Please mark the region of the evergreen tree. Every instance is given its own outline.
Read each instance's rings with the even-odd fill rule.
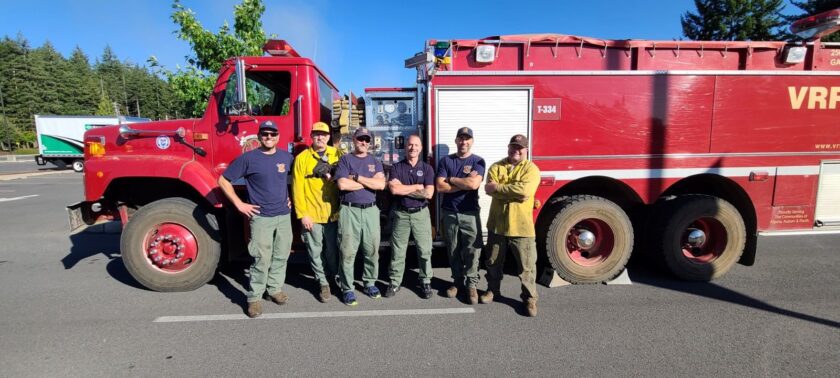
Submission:
[[[67,65],[68,73],[68,86],[73,89],[73,96],[67,99],[67,104],[65,104],[65,114],[70,115],[85,115],[94,113],[98,105],[99,93],[99,89],[88,59],[82,50],[77,46],[72,53]]]
[[[793,5],[800,9],[803,12],[786,17],[788,21],[791,22],[810,16],[831,10],[840,8],[840,0],[806,0],[804,1],[791,1]],[[820,39],[825,42],[840,42],[840,32],[835,32],[831,34],[823,37]],[[793,35],[788,35],[792,39],[797,39],[799,38]]]
[[[779,39],[782,35],[782,27],[786,24],[780,12],[783,7],[782,0],[695,0],[696,13],[688,11],[681,18],[683,33],[687,38],[694,40],[772,40]]]

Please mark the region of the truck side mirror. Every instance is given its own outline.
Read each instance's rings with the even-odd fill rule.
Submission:
[[[236,105],[240,105],[247,104],[246,82],[245,67],[244,61],[240,58],[237,58],[235,64],[235,74],[236,82],[235,99]]]

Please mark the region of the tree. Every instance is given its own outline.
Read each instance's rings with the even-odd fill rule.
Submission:
[[[831,10],[840,8],[840,0],[806,0],[804,1],[791,1],[792,4],[804,12],[786,17],[788,21],[791,22],[810,16]],[[840,32],[835,32],[831,34],[823,37],[820,39],[825,42],[840,42]],[[789,38],[798,38],[795,36],[790,34]]]
[[[218,72],[226,59],[236,56],[251,55],[261,55],[263,46],[267,39],[260,20],[265,10],[262,0],[244,0],[234,7],[234,28],[232,33],[229,25],[225,21],[217,33],[206,30],[197,19],[195,13],[190,9],[183,7],[178,0],[173,1],[171,19],[179,26],[178,37],[188,42],[192,48],[194,55],[188,58],[188,66],[184,68],[178,67],[176,72],[170,72],[161,68],[161,72],[167,77],[174,92],[185,105],[185,111],[194,116],[200,116],[204,110],[214,82],[214,74]]]
[[[772,40],[779,39],[782,34],[782,28],[786,23],[781,13],[783,6],[782,0],[694,0],[697,13],[689,11],[680,17],[684,35],[688,38],[694,40]]]

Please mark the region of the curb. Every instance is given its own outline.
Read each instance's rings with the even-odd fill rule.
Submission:
[[[76,173],[71,170],[64,170],[62,171],[35,172],[4,174],[0,174],[0,181],[6,181],[18,179],[22,179],[30,177],[39,176],[58,174],[69,173]]]
[[[0,155],[0,162],[34,162],[35,160],[35,156],[37,155],[16,155],[13,154],[9,155]]]

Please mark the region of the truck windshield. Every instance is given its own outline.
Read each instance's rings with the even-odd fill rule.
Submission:
[[[247,71],[246,76],[247,81],[246,85],[248,105],[248,111],[250,115],[281,116],[289,113],[291,78],[290,73],[285,71]],[[224,114],[233,115],[235,97],[236,79],[235,75],[231,75],[226,86],[225,94],[221,109]]]

